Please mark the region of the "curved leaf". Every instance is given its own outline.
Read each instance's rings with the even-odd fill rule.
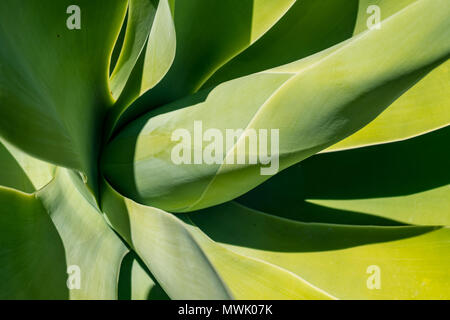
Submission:
[[[160,286],[156,282],[145,266],[140,262],[138,258],[134,253],[130,252],[123,260],[120,273],[119,284],[119,300],[168,300],[169,298]]]
[[[323,151],[325,152],[338,151],[379,144],[399,141],[415,137],[441,128],[450,125],[450,97],[447,93],[447,90],[450,85],[450,60],[438,67],[402,96],[368,125],[356,133]]]
[[[228,290],[200,247],[181,221],[172,215],[155,208],[143,206],[123,197],[117,193],[109,186],[105,185],[103,189],[102,200],[102,207],[114,229],[124,238],[146,265],[164,290],[171,299],[231,299]]]
[[[140,98],[123,113],[118,123],[118,127],[121,127],[131,120],[152,108],[173,101],[197,91],[206,79],[223,64],[253,43],[275,24],[288,10],[296,0],[279,0],[275,1],[259,0],[235,0],[221,1],[199,0],[171,0],[171,6],[173,13],[176,35],[176,55],[168,73],[160,83]]]
[[[325,292],[317,288],[298,276],[284,269],[260,260],[240,255],[219,245],[210,239],[197,227],[193,223],[189,218],[182,217],[183,220],[187,220],[187,225],[219,273],[223,278],[225,282],[237,299],[246,300],[303,299],[327,300],[335,298]]]
[[[291,62],[315,53],[362,32],[368,30],[367,21],[371,14],[366,11],[371,6],[375,5],[379,7],[382,21],[386,19],[418,0],[401,0],[397,1],[385,0],[361,0],[357,1],[341,0],[330,0],[320,1],[308,0],[296,2],[285,16],[274,27],[255,43],[216,72],[203,87],[213,86],[228,80]],[[433,71],[393,104],[371,123],[352,136],[325,150],[325,152],[401,140],[412,137],[440,128],[450,123],[450,109],[446,107],[450,102],[446,90],[450,84],[449,61]],[[334,14],[339,10],[339,15]]]
[[[448,299],[450,295],[450,277],[448,273],[450,258],[447,254],[449,247],[450,229],[431,227],[384,227],[362,226],[341,226],[329,224],[300,223],[267,215],[232,203],[189,214],[198,227],[214,240],[240,255],[262,260],[278,266],[298,275],[315,286],[340,299]],[[380,276],[379,289],[370,286],[374,270],[378,270]]]
[[[162,79],[169,69],[175,57],[176,45],[175,29],[170,6],[168,0],[160,0],[158,5],[155,0],[130,0],[128,23],[122,51],[114,71],[111,77],[111,88],[114,98],[118,100],[109,116],[108,127],[110,132],[122,113],[135,99],[153,87]]]
[[[247,161],[251,155],[246,146],[246,135],[250,130],[279,129],[280,140],[279,152],[273,155],[272,159],[279,157],[279,170],[284,169],[330,146],[353,133],[368,123],[430,71],[448,58],[450,47],[447,33],[449,21],[448,17],[450,6],[442,1],[421,0],[413,3],[382,23],[382,29],[367,31],[333,48],[294,63],[264,72],[224,83],[210,92],[204,92],[151,112],[130,125],[109,144],[103,158],[103,166],[106,177],[119,192],[139,202],[176,212],[190,211],[221,203],[239,196],[266,180],[269,176],[261,175],[262,164],[243,165],[229,164],[232,156],[244,148]],[[226,129],[246,129],[236,142],[221,152],[221,162],[210,165],[175,164],[171,158],[173,149],[178,143],[171,138],[175,129],[185,129],[194,137],[194,125],[197,120],[202,120],[203,129],[216,128],[225,136]],[[192,154],[205,147],[182,141]],[[181,105],[188,107],[178,111]],[[411,24],[413,18],[417,23]]]
[[[357,18],[358,6],[358,0],[303,0],[295,2],[286,14],[269,30],[249,47],[234,57],[219,69],[203,84],[203,88],[213,87],[223,82],[293,62],[324,50],[352,37]],[[360,15],[367,16],[365,12]]]
[[[13,188],[23,192],[30,193],[40,189],[52,180],[55,169],[55,166],[32,157],[26,154],[6,141],[0,138],[0,185],[3,186]]]
[[[52,222],[43,206],[33,195],[29,195],[5,188],[0,186],[0,299],[68,299],[68,290],[66,286],[66,264],[63,244]]]
[[[393,225],[398,224],[439,225],[450,225],[450,173],[447,169],[450,150],[442,147],[450,140],[450,126],[428,134],[405,141],[339,152],[316,155],[288,169],[241,197],[238,201],[257,210],[302,221],[326,222],[350,224]]]
[[[122,260],[128,250],[116,234],[109,228],[100,211],[95,206],[95,201],[82,181],[75,173],[64,169],[58,169],[55,180],[37,193],[37,198],[42,202],[58,231],[63,243],[68,267],[74,266],[74,269],[67,269],[73,272],[79,272],[80,277],[79,288],[75,287],[70,290],[70,299],[117,299],[119,273]]]
[[[0,4],[0,135],[18,147],[35,156],[53,163],[83,171],[88,178],[91,187],[95,187],[98,154],[103,118],[107,108],[112,102],[108,87],[109,58],[126,9],[126,1],[120,0],[76,1],[81,13],[81,29],[70,30],[65,22],[74,18],[69,8],[74,2],[67,0],[58,1],[48,0],[37,1],[31,0],[20,1],[4,0]]]

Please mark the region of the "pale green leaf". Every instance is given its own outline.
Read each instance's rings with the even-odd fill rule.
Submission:
[[[121,240],[108,226],[102,215],[101,211],[95,206],[95,202],[81,178],[73,172],[63,169],[58,169],[55,180],[37,193],[37,198],[42,202],[53,222],[63,242],[66,256],[67,266],[76,266],[75,272],[80,271],[80,287],[70,289],[70,299],[117,299],[119,273],[122,260],[128,250]]]
[[[168,300],[169,298],[150,273],[145,266],[134,253],[130,252],[123,260],[120,273],[119,284],[119,300]]]
[[[450,6],[446,1],[419,0],[383,21],[381,29],[367,31],[321,53],[287,65],[224,83],[211,91],[202,92],[149,113],[128,126],[108,145],[103,160],[105,176],[118,191],[138,202],[177,212],[191,211],[221,203],[239,196],[266,180],[269,176],[261,175],[261,165],[239,165],[227,163],[235,152],[244,146],[247,163],[251,153],[245,148],[247,140],[242,134],[236,143],[219,153],[224,164],[176,165],[172,158],[172,149],[180,143],[173,140],[172,135],[176,129],[185,129],[194,137],[194,122],[201,119],[204,131],[210,128],[219,129],[224,137],[226,129],[246,129],[245,134],[251,130],[278,129],[280,137],[279,152],[273,155],[280,158],[279,170],[284,169],[332,145],[363,127],[377,116],[430,71],[448,58],[450,50],[448,17]],[[196,149],[205,148],[206,144],[194,146],[193,141],[181,141],[194,154]]]
[[[252,44],[273,26],[289,10],[296,0],[235,0],[221,1],[199,0],[171,0],[170,3],[173,14],[176,36],[176,53],[173,63],[165,77],[158,84],[125,110],[118,123],[119,128],[131,120],[150,109],[183,97],[197,91],[208,78],[221,66]],[[124,110],[122,106],[119,110]]]
[[[162,79],[169,69],[175,56],[176,46],[176,38],[174,24],[171,9],[168,0],[162,0],[158,3],[153,0],[130,0],[129,13],[126,32],[121,53],[114,71],[111,77],[111,88],[114,98],[118,99],[109,117],[108,130],[112,130],[123,111],[138,97],[153,87]]]
[[[108,107],[112,105],[112,100],[108,86],[109,58],[126,10],[126,1],[121,0],[77,1],[80,12],[80,29],[69,30],[66,21],[72,22],[74,12],[66,13],[74,1],[34,0],[4,0],[0,5],[0,135],[18,147],[35,156],[56,164],[83,171],[88,178],[91,187],[95,188],[97,161],[103,118]]]
[[[406,141],[337,152],[319,154],[287,169],[241,197],[238,201],[255,209],[276,215],[307,222],[323,222],[352,224],[393,225],[406,224],[429,225],[450,225],[450,172],[447,168],[450,155],[450,149],[441,147],[450,140],[450,126]]]
[[[192,222],[189,218],[181,217],[183,220],[187,220],[187,226],[199,243],[207,256],[211,261],[233,294],[236,299],[245,300],[278,300],[299,299],[303,300],[307,299],[324,300],[334,299],[334,297],[315,287],[300,277],[284,269],[270,263],[238,254],[216,243],[210,239],[197,227]]]
[[[3,186],[13,188],[27,193],[31,193],[43,187],[52,180],[55,169],[53,165],[37,159],[26,154],[6,141],[0,138],[0,185]]]
[[[67,299],[69,294],[66,284],[66,263],[63,244],[50,218],[41,203],[32,195],[25,194],[11,189],[0,187],[0,299]]]
[[[143,261],[155,277],[157,281],[171,299],[183,300],[190,299],[227,299],[231,298],[227,288],[194,238],[179,219],[168,213],[155,208],[143,206],[121,196],[106,184],[103,189],[102,200],[102,207],[113,227],[128,243],[136,253]]]
[[[448,272],[450,265],[450,258],[448,254],[450,243],[450,229],[431,227],[385,227],[363,226],[343,226],[327,224],[300,223],[267,215],[233,203],[230,203],[191,214],[191,220],[212,239],[237,254],[265,261],[285,269],[301,277],[313,285],[340,299],[448,299],[450,295],[450,277]],[[379,271],[379,289],[373,287],[373,270]]]

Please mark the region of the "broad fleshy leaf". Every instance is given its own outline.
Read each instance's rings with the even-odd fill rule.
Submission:
[[[108,85],[109,59],[126,10],[126,0],[79,0],[75,8],[72,1],[36,0],[4,0],[0,4],[0,135],[16,146],[37,157],[53,163],[82,171],[88,178],[90,184],[93,189],[97,178],[97,161],[102,132],[103,118],[108,107],[113,104]]]
[[[338,151],[373,145],[393,142],[415,137],[450,125],[450,96],[447,92],[450,85],[450,60],[438,67],[402,96],[372,122],[356,133],[323,151],[326,152]]]
[[[101,211],[96,207],[96,203],[80,176],[73,172],[65,169],[58,169],[55,180],[45,188],[37,192],[37,198],[42,202],[53,222],[63,242],[65,251],[68,268],[75,275],[79,275],[81,279],[74,281],[74,286],[70,291],[70,299],[117,299],[119,270],[122,260],[128,250],[121,240],[108,226],[102,215]]]
[[[287,12],[275,25],[243,51],[234,57],[219,69],[203,84],[203,88],[214,87],[226,81],[287,64],[317,53],[333,46],[352,37],[358,17],[358,0],[301,0],[294,3]],[[368,16],[365,12],[359,15]]]
[[[236,299],[252,300],[279,299],[324,300],[335,299],[332,296],[309,283],[300,277],[287,270],[261,260],[252,258],[238,254],[216,243],[210,239],[193,223],[191,219],[181,216],[181,219],[186,221],[187,226],[199,243],[207,256],[211,261],[232,292]]]
[[[344,151],[316,155],[288,169],[241,197],[238,201],[257,210],[302,221],[329,222],[333,223],[386,225],[405,224],[430,225],[450,225],[450,172],[447,168],[450,150],[442,147],[450,138],[450,126],[442,129],[405,141]]]
[[[0,185],[18,190],[23,192],[30,193],[40,189],[52,180],[55,170],[55,166],[32,157],[26,154],[6,141],[0,138]]]
[[[103,189],[102,200],[102,207],[109,221],[116,231],[126,240],[133,250],[147,266],[163,289],[171,299],[230,299],[231,295],[214,268],[198,244],[181,221],[171,214],[155,208],[143,206],[123,197],[106,184]]]
[[[252,130],[279,130],[280,141],[278,150],[271,155],[272,165],[279,156],[279,170],[284,169],[332,145],[355,132],[371,121],[428,73],[447,59],[450,52],[448,14],[450,7],[446,1],[419,0],[413,3],[382,22],[381,29],[366,31],[332,48],[302,60],[260,73],[227,82],[210,91],[205,91],[149,113],[128,126],[108,145],[103,160],[104,173],[113,187],[126,196],[138,202],[177,212],[191,211],[224,202],[237,197],[268,179],[260,170],[266,166],[259,164],[231,164],[231,158],[243,148],[247,162],[252,155],[247,146],[247,134]],[[198,153],[202,156],[207,143],[199,144],[183,137],[181,144],[172,138],[176,129],[187,129],[190,137],[202,135],[194,132],[195,122],[200,120],[204,131],[211,128],[218,129],[224,138],[226,129],[245,129],[234,143],[219,150],[219,160],[212,164],[189,164],[177,165],[173,159],[173,148],[181,145],[192,154]]]
[[[168,300],[169,298],[150,273],[145,266],[134,253],[130,252],[124,259],[122,263],[119,281],[119,300]]]
[[[343,226],[328,224],[301,223],[264,214],[233,203],[229,203],[216,207],[207,209],[189,215],[195,224],[212,239],[239,255],[259,259],[283,268],[301,277],[316,287],[340,299],[447,299],[450,295],[450,278],[448,271],[450,264],[449,249],[450,229],[446,227],[409,227]]]
[[[175,57],[176,45],[176,38],[174,24],[170,5],[168,0],[130,0],[129,5],[129,11],[126,32],[121,52],[114,71],[111,77],[111,90],[114,98],[118,100],[109,116],[108,125],[108,130],[112,130],[121,113],[138,97],[153,87],[162,79],[169,69]]]
[[[35,196],[19,192],[8,188],[0,187],[0,299],[68,299],[69,293],[66,284],[66,262],[63,244],[51,220],[42,204]]]
[[[296,0],[279,0],[275,1],[259,0],[235,0],[221,1],[199,0],[171,0],[170,3],[173,15],[176,35],[176,55],[169,71],[159,84],[140,98],[123,113],[117,124],[117,128],[121,128],[125,124],[148,110],[178,99],[197,91],[210,76],[225,63],[247,48],[275,25],[282,16],[289,10]],[[123,110],[122,103],[119,110]]]

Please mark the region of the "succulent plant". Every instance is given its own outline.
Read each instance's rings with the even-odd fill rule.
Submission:
[[[447,145],[450,138],[450,1],[443,0],[1,0],[0,13],[0,299],[450,299],[450,150]]]

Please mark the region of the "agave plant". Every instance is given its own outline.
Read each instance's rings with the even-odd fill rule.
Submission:
[[[450,1],[443,0],[1,0],[0,11],[0,299],[450,299],[450,171],[450,126]],[[257,149],[250,147],[250,132],[277,133],[275,141],[261,135]],[[267,143],[266,161],[255,161],[263,152],[262,137]],[[225,144],[222,140],[230,129],[239,134]],[[241,151],[244,162],[228,161]],[[263,173],[271,160],[276,172]],[[204,154],[210,154],[215,161],[201,161]],[[184,162],[173,160],[177,150]]]

